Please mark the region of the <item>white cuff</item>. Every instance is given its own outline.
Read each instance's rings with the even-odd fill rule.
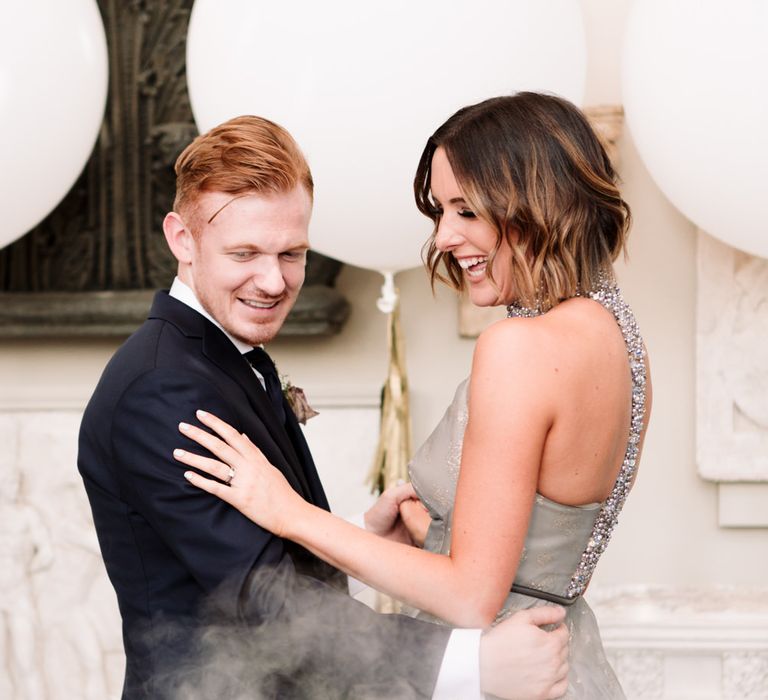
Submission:
[[[480,688],[480,666],[479,662],[481,629],[455,629],[451,634],[445,651],[432,698],[436,700],[455,700],[459,697],[463,700],[482,700],[482,694]]]

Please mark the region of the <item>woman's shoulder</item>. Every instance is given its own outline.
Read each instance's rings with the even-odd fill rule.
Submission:
[[[517,385],[528,380],[540,381],[543,374],[547,374],[557,362],[556,323],[554,327],[544,316],[529,318],[510,318],[499,320],[488,327],[478,336],[473,357],[472,374],[473,382],[481,375],[494,378],[502,384],[506,378]]]
[[[586,298],[576,297],[562,302],[546,313],[532,317],[518,317],[501,319],[484,330],[478,338],[475,351],[476,362],[494,365],[498,368],[514,366],[523,367],[524,371],[531,372],[538,368],[551,369],[553,363],[571,365],[581,357],[588,358],[604,352],[608,346],[615,345],[617,350],[623,347],[623,339],[617,323],[611,312],[596,301]]]

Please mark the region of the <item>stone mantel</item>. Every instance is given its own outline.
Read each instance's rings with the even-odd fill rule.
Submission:
[[[629,700],[768,700],[768,587],[710,586],[634,585],[590,590],[586,596],[598,619],[604,646]]]

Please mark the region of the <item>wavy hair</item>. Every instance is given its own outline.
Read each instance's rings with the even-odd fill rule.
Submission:
[[[299,184],[303,184],[309,195],[313,196],[313,179],[305,157],[288,131],[272,121],[257,116],[243,115],[229,120],[200,135],[189,144],[175,162],[176,183],[175,212],[187,208],[194,212],[197,198],[201,193],[214,191],[227,193],[236,196],[248,193],[282,193],[290,191]]]
[[[443,147],[468,206],[497,230],[497,242],[490,254],[486,273],[495,285],[491,272],[493,260],[505,236],[512,249],[512,272],[519,303],[547,310],[563,299],[594,289],[602,275],[613,276],[612,263],[624,248],[631,219],[630,209],[619,193],[616,174],[603,146],[581,111],[566,99],[546,94],[523,92],[508,96],[496,97],[458,110],[428,140],[417,169],[413,188],[418,209],[434,221],[434,230],[422,253],[434,287],[436,278],[461,291],[465,283],[456,259],[439,251],[434,242],[441,216],[431,200],[431,160],[437,148]]]

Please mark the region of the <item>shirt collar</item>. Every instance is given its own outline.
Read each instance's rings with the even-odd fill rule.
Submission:
[[[242,355],[253,349],[253,346],[247,344],[231,335],[216,319],[212,317],[202,305],[191,288],[183,282],[176,276],[169,291],[170,296],[183,303],[200,314],[220,329],[238,350]]]

